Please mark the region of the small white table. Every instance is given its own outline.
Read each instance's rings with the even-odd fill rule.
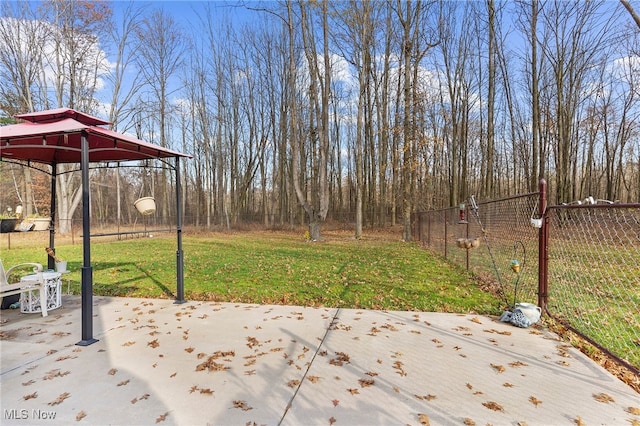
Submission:
[[[61,291],[61,273],[52,271],[44,271],[42,274],[45,285],[43,290],[47,292],[47,311],[59,308],[62,304]],[[39,289],[35,288],[33,290],[21,293],[20,302],[20,309],[22,313],[40,313],[41,311]],[[37,276],[35,273],[21,278],[21,281],[33,281]]]

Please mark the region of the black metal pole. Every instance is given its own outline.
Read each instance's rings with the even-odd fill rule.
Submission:
[[[81,162],[82,184],[83,222],[83,263],[81,277],[81,304],[82,312],[81,316],[82,322],[82,340],[76,344],[82,346],[87,346],[99,341],[93,338],[92,290],[93,282],[90,249],[90,198],[89,175],[89,144],[87,134],[83,131],[81,135]]]
[[[185,303],[184,294],[184,262],[182,244],[182,193],[181,184],[180,159],[177,155],[175,158],[176,182],[176,197],[177,247],[176,256],[177,278],[177,290],[176,299],[174,303],[179,304]]]
[[[546,210],[547,204],[547,185],[546,180],[542,179],[539,182],[539,215],[542,221],[538,239],[539,243],[538,252],[538,304],[544,312],[547,309],[548,295],[548,218]]]
[[[50,209],[49,238],[49,247],[55,251],[55,232],[56,210],[56,200],[57,194],[56,190],[57,170],[57,163],[54,161],[51,165],[52,168],[51,173],[51,186],[50,190],[51,194]],[[47,255],[48,259],[47,264],[49,269],[55,269],[55,259]]]

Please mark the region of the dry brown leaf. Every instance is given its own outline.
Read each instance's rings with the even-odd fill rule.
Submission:
[[[359,379],[359,382],[362,388],[366,387],[373,386],[375,382],[373,379],[366,379],[362,378],[364,379]]]
[[[504,408],[499,404],[493,401],[489,401],[481,404],[484,406],[486,406],[485,407],[495,411],[499,411],[504,412]]]
[[[80,421],[81,420],[85,417],[86,417],[86,413],[83,411],[81,411],[77,413],[76,417],[76,421]]]
[[[158,423],[159,423],[166,420],[166,419],[169,414],[169,412],[167,412],[159,416],[158,417],[155,422]]]
[[[292,388],[298,386],[300,383],[300,381],[295,379],[291,380],[290,380],[287,385]]]
[[[339,400],[336,399],[332,400],[332,402],[334,407],[338,405],[339,405]]]
[[[347,389],[348,391],[349,392],[353,395],[359,394],[359,390],[356,388],[351,388]]]
[[[70,397],[70,394],[67,392],[63,392],[65,393],[60,394],[55,400],[48,403],[48,405],[52,406],[60,404],[66,399]]]
[[[233,402],[234,408],[238,408],[244,411],[248,411],[252,409],[252,407],[248,406],[246,402],[247,401],[239,400],[234,400]]]
[[[607,403],[611,402],[615,402],[615,400],[609,395],[605,393],[600,393],[598,394],[594,394],[592,395],[595,400],[599,402]]]
[[[535,396],[530,396],[529,399],[529,401],[537,407],[538,405],[542,403],[542,401],[537,399]]]
[[[631,414],[640,416],[640,408],[636,407],[631,407],[631,406],[627,408],[626,411]]]
[[[473,388],[473,387],[470,383],[466,383],[466,387],[470,390],[474,389]]]
[[[23,399],[26,400],[37,398],[37,390],[36,392],[24,396]]]
[[[192,353],[195,349],[192,347],[187,347],[189,348],[185,348],[185,351],[188,353]]]
[[[425,414],[421,413],[419,414],[418,415],[418,419],[420,424],[426,426],[430,426],[430,422],[429,417]]]
[[[514,385],[508,382],[505,382],[503,385],[503,387],[511,388],[515,386]]]
[[[423,396],[419,395],[415,395],[416,398],[420,400],[430,401],[436,398],[436,396],[431,394],[428,394]]]
[[[108,373],[110,375],[115,375],[117,373],[117,369],[113,368],[109,370]]]
[[[206,389],[200,389],[200,394],[213,395],[214,391],[213,390],[209,388],[204,388]]]
[[[159,347],[158,339],[155,339],[147,343],[147,346],[152,346],[150,347],[155,348]]]
[[[22,386],[28,386],[35,383],[35,381],[34,380],[30,380],[26,382],[24,382],[23,381]]]
[[[520,361],[517,361],[509,363],[509,366],[514,367],[514,368],[519,367],[527,366],[529,365],[525,363]]]
[[[467,426],[476,426],[476,425],[475,421],[469,418],[465,418],[463,422],[464,425]]]
[[[129,379],[122,381],[117,384],[117,386],[122,386],[127,385],[130,381],[130,379]]]
[[[320,377],[318,376],[308,376],[307,379],[308,380],[312,383],[317,383],[320,379]]]
[[[503,373],[505,371],[505,367],[501,365],[491,364],[490,364],[492,368],[496,370],[499,373]]]
[[[55,369],[48,372],[47,373],[43,378],[45,380],[51,380],[57,377],[63,377],[71,373],[70,372],[70,371],[61,372],[59,369]]]
[[[585,422],[582,420],[580,416],[578,416],[574,419],[574,423],[578,426],[586,426]]]
[[[332,425],[336,422],[336,419],[334,417],[330,417],[329,420],[329,424]]]
[[[124,343],[121,345],[127,347],[129,346],[133,346],[131,345],[135,344],[135,341],[129,341]]]

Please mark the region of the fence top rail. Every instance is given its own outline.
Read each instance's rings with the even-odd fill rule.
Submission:
[[[595,208],[599,209],[618,208],[640,208],[640,203],[604,203],[600,204],[582,204],[580,205],[576,204],[556,205],[547,207],[548,210],[553,209],[591,209]]]
[[[525,198],[535,196],[539,196],[541,192],[531,192],[517,195],[483,201],[476,201],[478,205],[483,205],[492,203],[508,201],[521,198]],[[425,213],[432,213],[443,212],[454,209],[458,209],[458,206],[451,206],[451,207],[415,212],[418,214]]]

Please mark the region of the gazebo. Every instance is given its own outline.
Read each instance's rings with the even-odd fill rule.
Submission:
[[[82,176],[83,234],[83,264],[81,273],[82,323],[82,338],[77,344],[85,347],[97,341],[93,336],[93,314],[92,309],[93,287],[93,271],[91,263],[90,236],[90,196],[89,173],[90,163],[121,162],[154,159],[160,159],[175,172],[176,188],[177,269],[176,280],[176,303],[184,303],[184,263],[182,245],[182,220],[180,172],[180,158],[193,158],[188,155],[137,139],[99,126],[109,125],[107,121],[67,108],[61,108],[39,112],[16,115],[15,117],[25,121],[21,123],[0,127],[0,161],[20,161],[30,165],[34,163],[51,165],[51,206],[50,247],[55,249],[56,176],[58,164],[71,163],[79,164]],[[53,259],[49,258],[49,268],[53,268]]]

